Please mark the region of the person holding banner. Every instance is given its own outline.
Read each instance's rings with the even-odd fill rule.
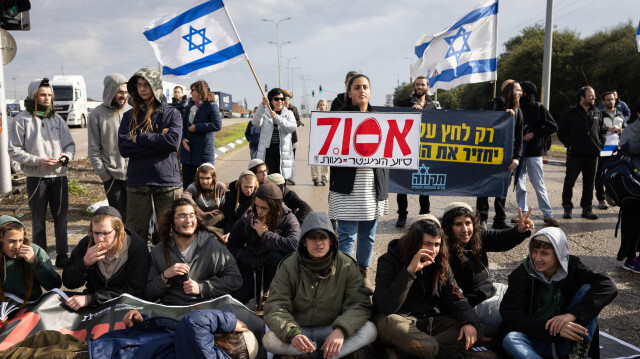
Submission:
[[[389,172],[388,168],[340,167],[332,166],[330,178],[329,207],[329,217],[334,220],[338,220],[337,231],[340,250],[348,255],[352,255],[354,245],[357,238],[356,259],[368,290],[373,295],[373,287],[367,277],[367,269],[370,264],[375,240],[375,235],[378,219],[388,213],[388,194]],[[353,104],[344,106],[341,111],[352,111],[371,112],[372,108],[368,101],[371,95],[370,82],[368,77],[362,74],[358,74],[350,78],[347,88],[347,95]]]
[[[182,118],[182,136],[180,152],[180,159],[182,166],[183,190],[185,190],[194,182],[196,171],[201,164],[206,163],[214,164],[215,154],[215,149],[214,134],[221,129],[222,121],[218,106],[215,102],[214,94],[210,90],[208,83],[203,80],[199,80],[190,85],[192,99],[189,103],[188,111],[184,111]]]
[[[16,218],[3,214],[0,218],[0,243],[2,247],[2,256],[0,260],[0,301],[6,301],[4,293],[11,293],[23,299],[23,304],[36,299],[42,294],[42,287],[48,290],[60,287],[62,283],[60,277],[54,268],[45,250],[30,241],[26,234],[26,230],[23,224]],[[5,318],[0,318],[1,323]]]
[[[520,209],[518,225],[508,229],[498,231],[481,229],[479,225],[480,219],[478,214],[473,212],[471,206],[463,202],[453,202],[446,207],[442,219],[442,226],[449,249],[449,264],[454,274],[456,281],[481,321],[485,335],[492,337],[496,334],[502,320],[499,313],[499,307],[506,288],[504,284],[492,282],[489,277],[489,267],[488,252],[503,252],[513,249],[531,235],[534,224],[529,218],[532,209],[531,207],[525,216]]]
[[[283,90],[279,88],[272,88],[263,100],[252,119],[252,125],[261,127],[260,134],[260,139],[258,147],[257,157],[265,162],[271,174],[272,173],[281,173],[285,179],[293,178],[295,170],[295,164],[293,152],[292,133],[296,130],[297,126],[296,120],[293,113],[284,106],[285,100],[285,95]]]
[[[235,259],[221,242],[218,236],[206,228],[202,219],[196,212],[196,206],[184,198],[178,198],[172,202],[169,208],[165,210],[160,219],[160,236],[162,241],[162,245],[156,245],[151,251],[151,262],[145,290],[145,299],[152,301],[160,300],[163,304],[172,305],[187,305],[211,299],[234,292],[242,285],[242,279]]]
[[[514,171],[518,166],[522,154],[523,132],[523,117],[519,102],[522,91],[520,84],[510,79],[503,82],[502,87],[502,95],[487,102],[483,109],[491,111],[504,111],[508,112],[514,116],[515,125],[514,132],[514,141],[512,161],[508,168],[509,171]],[[511,228],[506,222],[506,214],[505,210],[506,202],[506,197],[496,197],[494,201],[495,215],[492,227],[494,229],[504,229]],[[481,218],[481,226],[486,229],[489,211],[489,201],[488,197],[478,197],[476,203],[476,207],[480,214]]]
[[[70,265],[65,268],[62,274],[64,286],[73,289],[85,286],[83,294],[71,296],[66,302],[67,306],[76,311],[83,307],[101,304],[122,294],[127,293],[135,297],[142,298],[149,268],[149,255],[146,243],[138,234],[133,231],[125,228],[121,215],[116,208],[104,205],[96,210],[89,224],[88,235],[82,238],[71,254]]]

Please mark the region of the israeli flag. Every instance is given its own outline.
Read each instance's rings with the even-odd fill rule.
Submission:
[[[144,34],[152,47],[161,66],[163,76],[181,78],[194,77],[220,69],[230,64],[240,61],[245,57],[239,56],[245,53],[232,21],[225,8],[222,0],[200,0],[188,8],[173,14],[158,18],[145,26]]]
[[[412,73],[414,77],[425,76],[429,79],[430,88],[448,90],[463,84],[497,80],[497,26],[498,0],[490,0],[478,5],[475,9],[458,20],[455,24],[441,32],[434,35],[425,35],[416,42],[415,51],[418,60],[412,67]]]

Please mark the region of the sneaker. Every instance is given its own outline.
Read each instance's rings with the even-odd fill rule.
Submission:
[[[324,180],[321,181],[321,185],[324,186],[326,186],[328,182],[325,178]]]
[[[566,219],[571,219],[572,217],[572,208],[566,207],[565,206],[564,211],[563,218]]]
[[[509,221],[513,224],[518,224],[520,220],[519,217],[520,216],[515,216],[517,217],[514,217]],[[524,212],[523,215],[525,214]]]
[[[406,223],[407,217],[406,215],[399,215],[395,226],[398,228],[402,228],[405,227]]]
[[[560,227],[560,222],[555,219],[556,218],[551,217],[543,220],[543,222],[550,226],[556,227]]]
[[[320,186],[322,185],[320,180],[316,179],[313,179],[314,186]]]
[[[632,271],[636,273],[640,273],[640,259],[637,258],[633,258],[635,259],[625,261],[622,266],[622,268],[628,270]]]
[[[581,217],[591,220],[595,220],[599,218],[598,217],[597,215],[593,213],[591,209],[583,209]]]
[[[584,359],[588,358],[588,353],[590,346],[591,343],[584,340],[582,341],[577,341],[573,342],[569,353],[568,356],[569,359]]]
[[[494,221],[492,227],[494,229],[500,230],[505,229],[507,229],[512,228],[503,220],[497,220],[499,221]]]
[[[608,209],[608,205],[607,204],[604,200],[600,200],[597,208],[601,210],[605,210]]]
[[[66,254],[58,254],[56,257],[56,262],[55,264],[58,269],[63,269],[68,265],[70,261],[68,255]]]

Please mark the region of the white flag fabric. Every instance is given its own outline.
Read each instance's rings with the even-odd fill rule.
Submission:
[[[178,12],[158,18],[146,25],[144,34],[152,47],[162,68],[162,75],[168,77],[183,78],[194,77],[217,70],[243,59],[241,55],[245,53],[232,21],[225,8],[222,0],[200,0],[191,6]]]
[[[427,76],[431,89],[440,89],[447,90],[463,84],[496,80],[497,76],[497,24],[498,0],[492,0],[483,2],[472,11],[461,18],[452,26],[434,35],[425,35],[418,40],[415,47],[415,53],[419,60],[412,67],[412,76]]]

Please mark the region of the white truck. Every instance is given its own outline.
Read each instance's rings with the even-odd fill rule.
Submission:
[[[69,126],[86,127],[88,115],[87,100],[87,91],[83,75],[55,75],[50,82],[54,92],[54,101],[56,113],[66,120]]]

